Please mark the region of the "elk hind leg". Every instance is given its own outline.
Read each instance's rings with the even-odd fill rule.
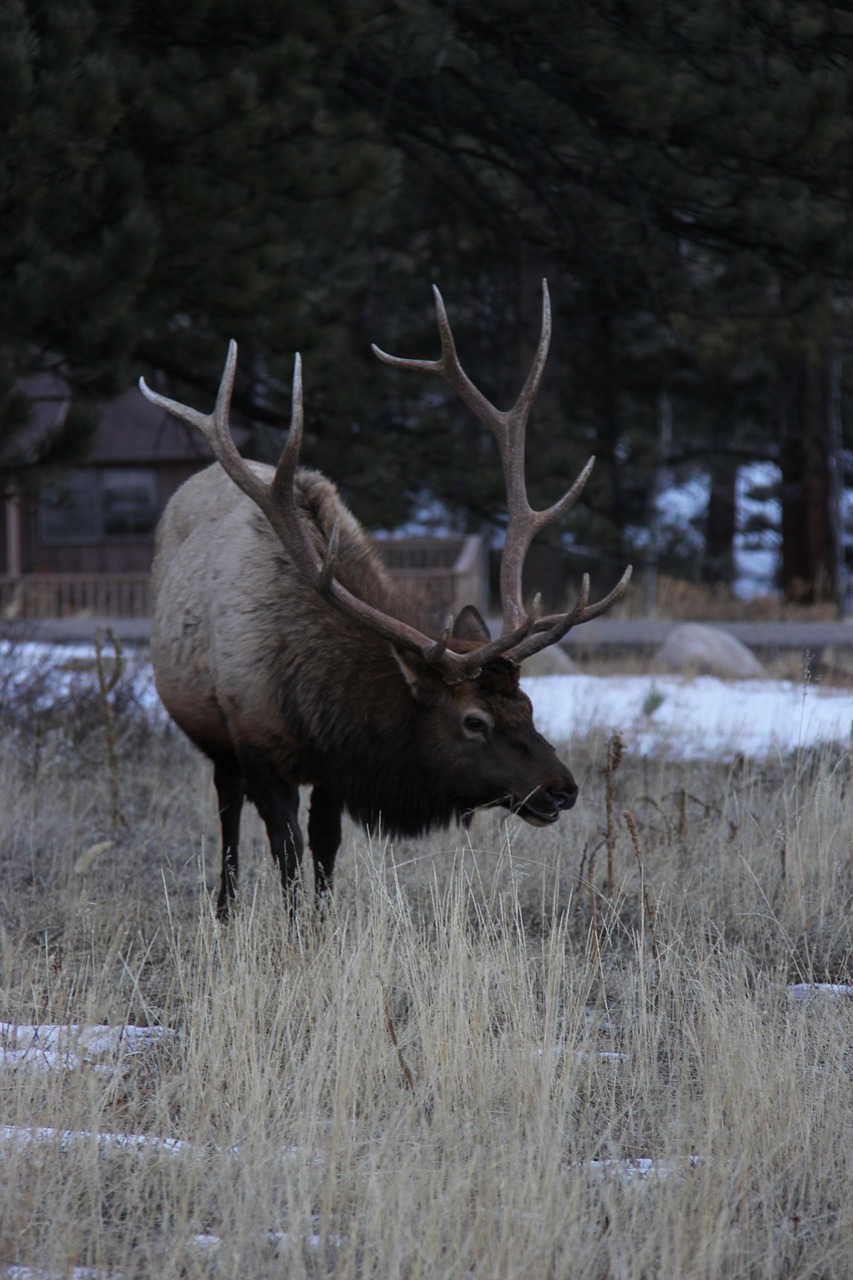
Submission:
[[[331,893],[334,865],[341,838],[341,825],[342,805],[337,796],[321,784],[313,788],[310,807],[308,826],[309,843],[314,867],[316,904],[321,912]]]
[[[221,881],[216,910],[217,919],[226,921],[231,914],[237,889],[239,860],[239,840],[241,813],[245,795],[245,784],[237,758],[229,754],[218,754],[213,757],[214,771],[214,783],[217,794],[220,818],[222,843],[221,848]]]
[[[240,762],[246,782],[247,795],[257,809],[265,825],[272,855],[279,869],[285,901],[291,913],[295,907],[297,882],[299,878],[303,848],[303,839],[298,820],[299,792],[297,785],[283,778],[262,754],[253,750],[240,752]]]

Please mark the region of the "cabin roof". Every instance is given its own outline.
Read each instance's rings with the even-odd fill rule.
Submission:
[[[199,432],[150,403],[137,387],[132,387],[115,400],[104,405],[101,411],[94,445],[87,459],[90,464],[110,465],[175,461],[208,461],[214,457],[206,441]]]
[[[206,463],[214,458],[211,449],[199,432],[150,403],[136,385],[132,386],[115,399],[101,406],[94,442],[82,465],[108,466],[181,462]],[[31,457],[44,437],[61,425],[69,409],[70,401],[65,381],[57,374],[43,373],[21,381],[20,385],[32,401],[32,416],[29,424],[16,440],[17,447]],[[235,424],[232,433],[238,448],[247,442],[249,431]]]

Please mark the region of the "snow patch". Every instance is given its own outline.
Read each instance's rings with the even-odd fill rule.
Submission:
[[[725,681],[712,677],[574,675],[526,678],[521,682],[533,703],[535,725],[551,740],[563,741],[592,730],[608,735],[618,729],[628,748],[642,754],[658,753],[681,759],[710,758],[732,759],[739,755],[762,758],[822,743],[850,741],[853,722],[853,691],[798,684],[788,681]]]

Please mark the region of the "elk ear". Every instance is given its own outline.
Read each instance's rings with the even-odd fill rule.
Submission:
[[[431,667],[416,655],[399,649],[392,642],[391,649],[397,664],[415,700],[422,701],[428,698],[428,690],[435,689],[435,668]],[[478,610],[473,605],[467,605],[460,612],[454,623],[451,634],[453,639],[467,641],[479,645],[487,642],[491,639],[488,627]]]
[[[397,664],[414,698],[418,700],[423,688],[423,664],[413,655],[401,652],[393,643],[391,649]]]
[[[456,639],[470,641],[480,644],[488,642],[491,638],[488,626],[477,609],[473,605],[468,605],[463,608],[454,622],[452,637]]]

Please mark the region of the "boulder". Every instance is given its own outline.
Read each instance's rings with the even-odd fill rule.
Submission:
[[[578,669],[577,665],[559,645],[552,645],[526,659],[522,665],[522,675],[529,676],[564,675],[577,673]]]
[[[669,634],[654,658],[654,669],[658,671],[691,674],[707,674],[728,679],[748,679],[761,678],[766,674],[763,666],[750,649],[721,628],[704,624],[690,623],[676,626]]]

